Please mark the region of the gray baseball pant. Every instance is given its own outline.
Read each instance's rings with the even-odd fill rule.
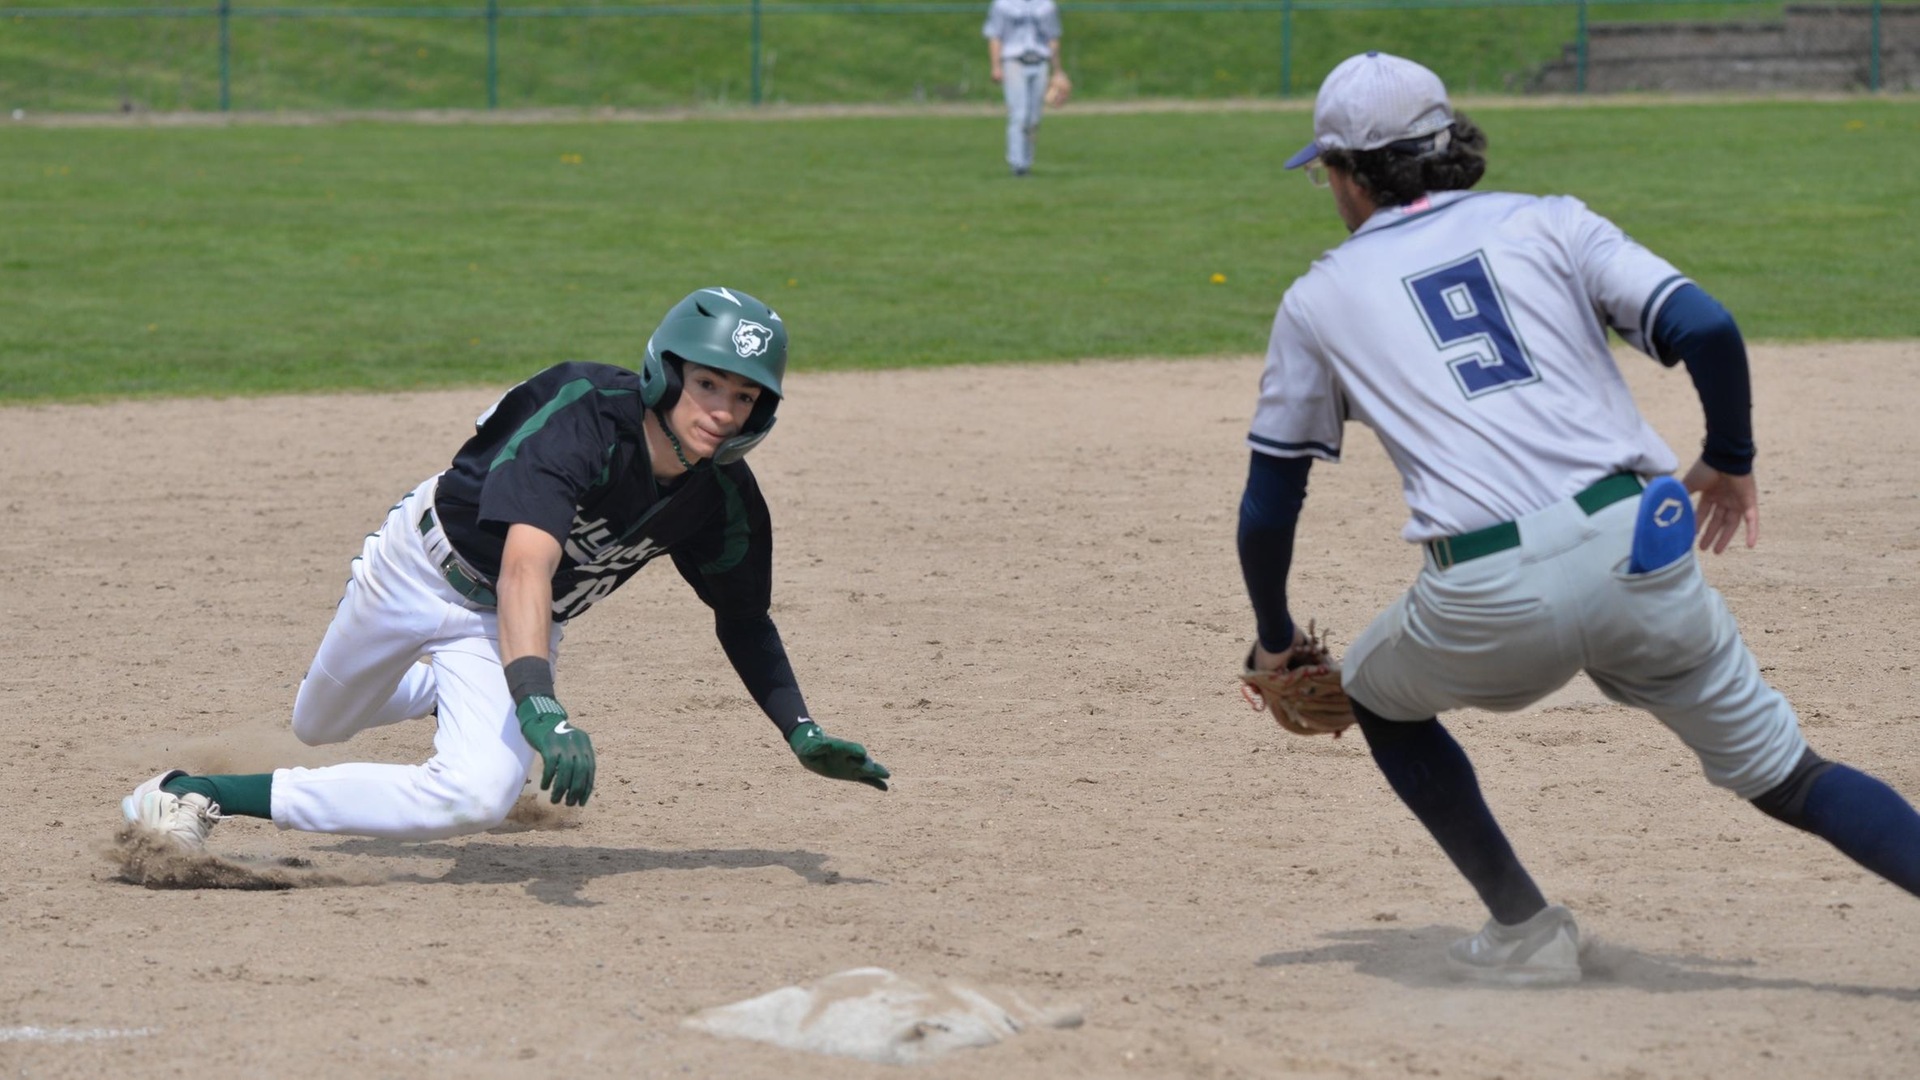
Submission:
[[[1006,161],[1015,170],[1030,170],[1034,159],[1034,134],[1041,121],[1044,96],[1051,68],[1050,61],[1032,63],[1013,59],[1003,64],[1003,87],[1008,115]]]

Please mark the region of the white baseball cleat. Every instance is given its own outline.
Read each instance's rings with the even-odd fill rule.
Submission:
[[[1582,977],[1579,962],[1579,931],[1570,910],[1560,905],[1551,905],[1523,923],[1511,927],[1490,919],[1477,934],[1455,941],[1447,950],[1449,966],[1455,975],[1470,980],[1516,986],[1532,986],[1574,983]]]
[[[156,832],[175,847],[192,851],[203,851],[209,831],[222,817],[219,806],[202,795],[191,793],[181,797],[161,790],[162,785],[176,776],[184,775],[184,770],[168,770],[142,783],[121,801],[123,816],[130,823]]]

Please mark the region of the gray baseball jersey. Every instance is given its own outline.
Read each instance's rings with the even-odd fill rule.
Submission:
[[[1379,212],[1289,288],[1275,319],[1249,444],[1257,452],[1338,460],[1344,419],[1356,419],[1374,429],[1400,472],[1412,517],[1402,535],[1412,541],[1455,535],[1537,511],[1612,473],[1665,474],[1677,467],[1675,455],[1641,417],[1607,346],[1608,326],[1645,351],[1658,306],[1688,279],[1574,198],[1449,191]]]
[[[1049,58],[1051,43],[1061,35],[1061,26],[1057,7],[1053,0],[993,0],[983,28],[983,37],[1001,40],[1003,59],[1036,62]]]

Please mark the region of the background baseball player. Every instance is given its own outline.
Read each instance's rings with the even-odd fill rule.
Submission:
[[[1480,932],[1449,947],[1450,964],[1465,976],[1519,983],[1578,979],[1578,929],[1565,907],[1549,906],[1490,814],[1467,756],[1435,717],[1448,708],[1522,709],[1585,671],[1608,698],[1651,711],[1697,753],[1707,777],[1780,820],[1825,838],[1848,856],[1910,892],[1920,893],[1920,815],[1886,784],[1810,750],[1789,702],[1764,682],[1720,595],[1705,584],[1690,543],[1645,569],[1631,560],[1644,480],[1673,472],[1677,459],[1642,419],[1607,348],[1608,327],[1668,366],[1684,363],[1706,413],[1705,449],[1684,480],[1699,499],[1699,549],[1721,553],[1741,529],[1750,548],[1759,538],[1746,352],[1732,317],[1702,289],[1573,198],[1468,192],[1484,172],[1485,135],[1451,108],[1439,77],[1409,60],[1371,52],[1345,60],[1324,81],[1315,104],[1314,140],[1287,163],[1331,184],[1337,210],[1352,234],[1289,287],[1275,320],[1249,443],[1253,453],[1238,532],[1242,566],[1259,625],[1253,666],[1280,669],[1305,639],[1289,616],[1284,587],[1311,460],[1338,461],[1347,418],[1373,428],[1400,473],[1411,516],[1403,536],[1425,547],[1425,565],[1412,586],[1356,639],[1344,660],[1343,683],[1378,768],[1484,900],[1492,917]],[[1683,515],[1690,540],[1692,511],[1682,494],[1647,516],[1651,531]]]
[[[992,79],[1002,84],[1008,115],[1006,159],[1014,177],[1027,176],[1034,162],[1034,141],[1050,79],[1057,74],[1064,80],[1059,58],[1060,22],[1055,0],[992,0],[982,33],[987,39]]]
[[[787,332],[778,316],[745,292],[709,287],[675,304],[649,340],[640,372],[594,363],[561,363],[510,390],[484,414],[449,468],[401,499],[352,563],[352,577],[293,705],[292,730],[306,744],[342,742],[361,730],[435,714],[434,756],[421,765],[350,764],[249,775],[195,777],[172,769],[141,784],[122,804],[125,817],[196,849],[222,814],[269,818],[282,828],[410,839],[438,838],[487,829],[505,820],[538,754],[552,801],[585,806],[595,786],[595,750],[556,698],[553,665],[564,626],[663,553],[715,614],[715,635],[746,688],[810,771],[886,790],[889,773],[857,744],[824,735],[809,714],[771,617],[771,524],[766,504],[743,457],[772,428],[786,362]]]

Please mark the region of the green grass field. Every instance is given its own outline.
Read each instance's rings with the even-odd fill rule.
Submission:
[[[634,363],[653,320],[689,288],[723,282],[761,295],[788,319],[799,370],[978,361],[1257,353],[1284,285],[1343,235],[1327,196],[1278,166],[1310,133],[1306,113],[1054,115],[1043,130],[1040,172],[1023,182],[1004,175],[997,118],[928,118],[444,127],[374,124],[181,130],[0,128],[0,400],[403,387],[514,379],[563,357]],[[1484,187],[1577,194],[1687,271],[1730,306],[1751,338],[1920,337],[1920,308],[1911,301],[1920,219],[1920,105],[1864,100],[1841,103],[1484,110],[1495,165]]]
[[[1522,87],[1529,75],[1576,39],[1577,1],[1507,0],[1503,8],[1296,11],[1287,40],[1279,12],[1077,11],[1069,0],[1063,17],[1066,60],[1085,98],[1274,96],[1282,93],[1283,49],[1292,93],[1307,94],[1339,59],[1370,47],[1416,56],[1443,75],[1455,92],[1499,92]],[[486,104],[486,32],[482,0],[241,0],[231,26],[231,102],[235,109],[478,108]],[[507,17],[498,25],[500,105],[659,107],[745,102],[751,91],[750,22],[744,13],[667,17]],[[0,0],[0,110],[217,109],[219,102],[218,33],[211,2],[169,7],[187,17],[25,19],[19,10],[64,6],[47,0]],[[762,95],[768,102],[994,101],[980,32],[987,2],[958,11],[899,14],[817,14],[788,11],[769,0],[763,20]],[[1780,2],[1633,4],[1591,0],[1593,20],[1779,18]],[[283,17],[273,10],[413,8],[458,18]],[[97,11],[156,7],[154,0],[89,0],[77,6]],[[621,6],[688,6],[684,0],[626,0]],[[542,10],[541,4],[506,3],[508,14]],[[544,5],[578,11],[601,4]]]

